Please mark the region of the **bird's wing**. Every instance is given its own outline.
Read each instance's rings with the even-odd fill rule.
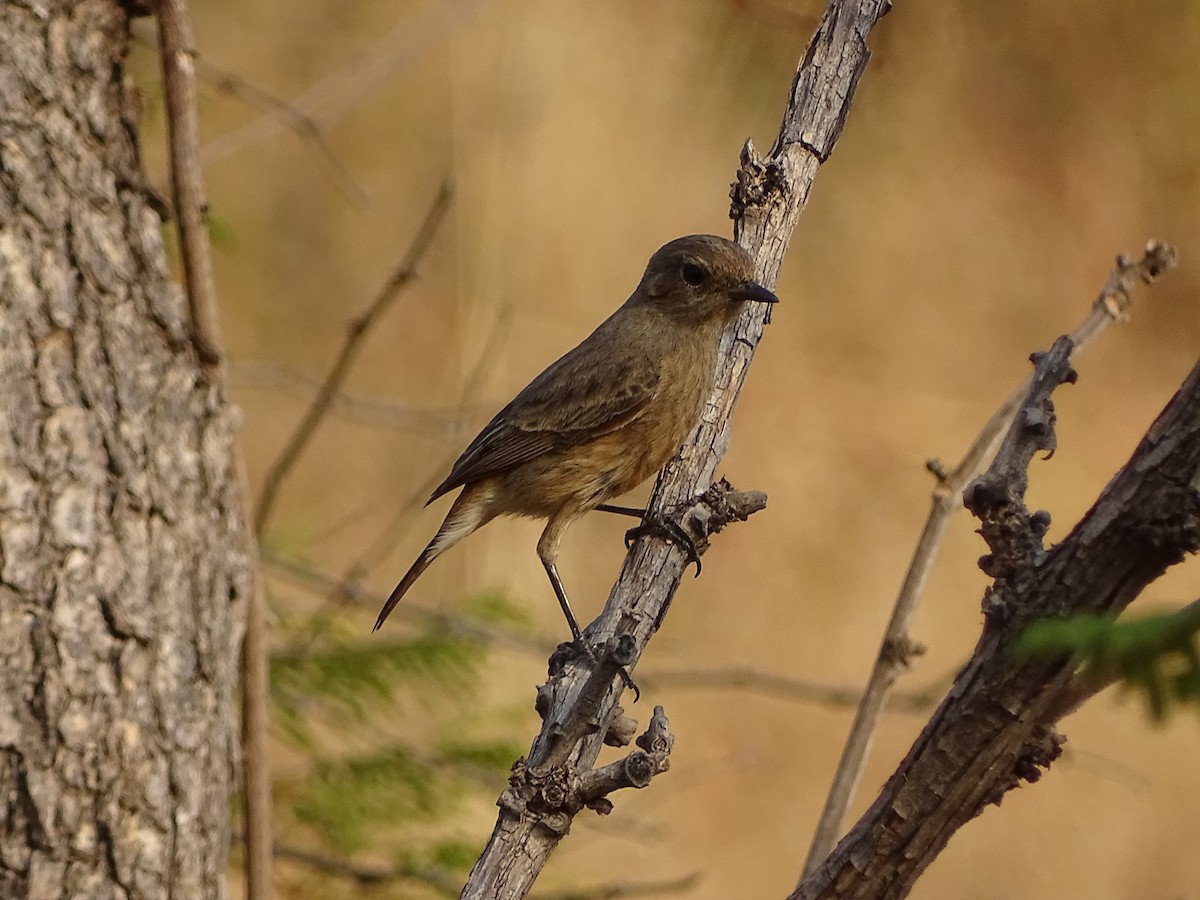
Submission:
[[[593,339],[594,335],[541,373],[481,431],[459,458],[446,480],[435,490],[429,502],[466,483],[507,470],[553,450],[561,449],[586,442],[616,429],[637,417],[655,393],[660,378],[657,362],[629,347],[616,347]]]

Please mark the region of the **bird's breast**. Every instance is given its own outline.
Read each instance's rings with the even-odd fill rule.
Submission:
[[[637,416],[612,431],[583,443],[551,452],[507,472],[502,478],[505,508],[520,515],[548,517],[567,509],[588,510],[636,487],[659,470],[676,451],[700,417],[712,383],[717,346],[715,335],[705,340],[684,341],[661,359],[661,373],[654,395]]]

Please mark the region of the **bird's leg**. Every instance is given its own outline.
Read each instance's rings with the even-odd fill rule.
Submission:
[[[572,610],[563,585],[555,564],[561,531],[566,523],[551,519],[538,544],[537,550],[568,624],[577,647],[588,656],[595,665],[600,665],[595,649],[582,633]],[[626,687],[634,692],[634,703],[640,698],[640,690],[624,665],[617,666],[617,671]]]
[[[570,629],[574,640],[585,651],[591,649],[591,645],[586,641],[574,615],[561,580],[554,563],[543,560],[543,564]]]
[[[629,507],[606,504],[601,504],[595,507],[596,510],[642,519],[646,513],[646,509],[642,508]]]

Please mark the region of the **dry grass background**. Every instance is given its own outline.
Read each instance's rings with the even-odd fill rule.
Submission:
[[[927,457],[956,458],[1003,396],[1028,370],[1026,357],[1080,320],[1119,251],[1136,252],[1151,235],[1179,245],[1183,268],[1140,299],[1132,323],[1111,333],[1079,360],[1080,383],[1059,392],[1060,452],[1033,467],[1032,501],[1054,514],[1053,539],[1079,518],[1195,362],[1200,339],[1200,5],[1093,2],[979,4],[900,0],[873,37],[874,54],[838,149],[819,177],[778,286],[781,302],[754,364],[722,471],[741,487],[767,490],[769,509],[717,539],[698,581],[687,580],[641,669],[739,667],[841,683],[863,682],[928,502]],[[245,417],[244,444],[255,486],[305,406],[304,394],[258,383],[251,362],[278,362],[314,378],[326,372],[348,321],[367,304],[405,247],[444,175],[460,187],[450,219],[411,289],[374,337],[349,389],[413,408],[451,408],[503,310],[512,322],[458,433],[388,429],[339,417],[326,423],[288,487],[273,522],[322,567],[336,572],[504,401],[624,300],[653,249],[683,232],[729,233],[726,193],[744,137],[771,144],[796,62],[822,8],[817,2],[705,0],[333,2],[329,0],[215,0],[195,5],[197,40],[205,57],[289,98],[361,62],[371,47],[401,27],[400,63],[326,128],[334,152],[371,195],[368,208],[352,205],[293,134],[281,131],[210,163],[209,200],[236,237],[217,258],[224,323]],[[850,712],[738,693],[653,689],[636,712],[664,703],[678,739],[671,772],[647,791],[619,797],[613,817],[580,821],[540,882],[542,888],[704,873],[693,898],[779,897],[793,884],[850,720]],[[1200,783],[1195,716],[1152,729],[1138,706],[1105,694],[1065,723],[1067,755],[1038,786],[1021,789],[961,831],[913,892],[915,898],[1200,898]],[[431,569],[412,599],[433,608],[464,592],[501,587],[531,612],[545,634],[566,632],[534,552],[536,523],[495,522]],[[967,657],[978,632],[982,545],[965,516],[955,523],[913,631],[930,648],[907,683],[925,685]],[[559,562],[581,615],[597,611],[620,564],[623,523],[598,514],[573,528]],[[536,656],[497,653],[487,697],[519,734],[533,734],[532,687],[545,673]],[[893,714],[878,734],[859,810],[906,750],[921,720]],[[412,514],[409,531],[369,580],[385,594],[441,520],[441,506]],[[235,130],[260,114],[207,89],[201,118],[208,140]],[[1139,607],[1178,605],[1200,594],[1194,561],[1148,590]],[[495,813],[482,801],[462,824],[482,845]],[[304,896],[300,872],[281,865],[284,896]],[[163,174],[154,130],[146,137],[152,174]],[[300,600],[277,587],[276,609]]]

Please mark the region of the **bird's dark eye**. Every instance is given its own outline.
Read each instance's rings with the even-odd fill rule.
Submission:
[[[681,270],[681,276],[686,283],[694,287],[702,284],[707,277],[707,273],[703,267],[695,263],[687,262],[682,265]]]

